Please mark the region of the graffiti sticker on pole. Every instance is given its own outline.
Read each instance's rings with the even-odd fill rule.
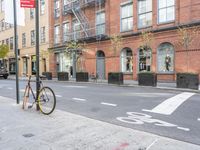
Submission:
[[[20,0],[20,7],[27,8],[35,8],[35,0]]]

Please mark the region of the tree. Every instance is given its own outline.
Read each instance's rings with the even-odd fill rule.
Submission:
[[[141,41],[140,48],[141,49],[147,49],[151,48],[152,43],[154,39],[153,33],[152,32],[147,30],[148,31],[142,31],[141,35],[140,36]]]
[[[9,46],[7,45],[2,44],[4,45],[0,45],[0,59],[4,59],[7,55],[9,51]]]
[[[199,31],[200,27],[198,26],[194,27],[190,28],[190,27],[185,26],[183,27],[178,27],[177,31],[178,35],[179,38],[177,44],[178,42],[178,46],[180,46],[184,47],[184,48],[186,51],[186,57],[187,69],[187,73],[189,69],[189,53],[188,51],[190,46],[191,46],[195,39],[198,34],[199,34],[200,30]]]

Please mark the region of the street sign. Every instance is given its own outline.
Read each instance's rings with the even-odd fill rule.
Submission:
[[[35,8],[35,0],[20,0],[20,7],[27,8]]]

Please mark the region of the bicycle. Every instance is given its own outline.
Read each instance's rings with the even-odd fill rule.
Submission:
[[[56,106],[56,99],[55,95],[53,91],[50,87],[44,86],[41,80],[42,76],[40,76],[40,80],[39,83],[41,88],[38,95],[38,99],[36,101],[36,95],[35,95],[31,86],[31,76],[32,75],[28,76],[28,82],[25,89],[23,102],[22,107],[22,109],[26,109],[27,105],[28,102],[30,97],[32,97],[34,101],[33,101],[31,105],[28,106],[28,109],[33,107],[34,105],[35,104],[39,106],[39,110],[44,114],[47,115],[51,114],[54,110]],[[33,82],[35,82],[34,80]]]

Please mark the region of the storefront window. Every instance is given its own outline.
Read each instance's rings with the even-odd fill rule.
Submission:
[[[15,74],[15,64],[16,66],[15,58],[10,58],[9,61],[9,70],[10,74]]]
[[[70,72],[70,67],[72,66],[72,62],[71,55],[66,53],[58,53],[56,57],[57,63],[57,71],[60,72]]]
[[[121,53],[121,71],[124,72],[132,72],[133,71],[133,67],[132,60],[133,62],[132,57],[133,59],[132,50],[130,48],[124,48]]]
[[[32,66],[32,75],[35,75],[36,73],[36,56],[34,55],[35,56],[31,56]]]
[[[147,71],[151,71],[151,66],[152,52],[150,48],[143,48],[139,50],[139,65],[138,63],[139,67],[139,72]]]
[[[160,45],[158,49],[158,53],[157,56],[158,54],[157,60],[158,72],[163,73],[170,73],[174,72],[174,50],[173,46],[169,43],[164,43]]]

